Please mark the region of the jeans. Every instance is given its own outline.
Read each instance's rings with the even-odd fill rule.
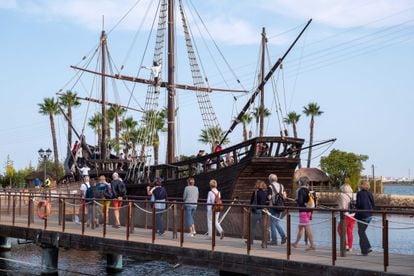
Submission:
[[[359,242],[362,254],[368,254],[368,250],[371,249],[371,245],[366,234],[366,230],[372,218],[373,217],[369,217],[367,218],[359,219],[365,223],[359,222],[358,223],[358,228]]]
[[[210,237],[212,237],[212,213],[211,209],[208,209],[207,212],[207,217],[208,235]],[[218,212],[216,212],[215,217],[215,226],[217,231],[221,234],[223,231],[223,230],[218,220],[219,218],[220,213]]]
[[[252,243],[254,239],[255,238],[256,228],[257,223],[259,223],[259,227],[261,227],[263,222],[262,210],[260,209],[251,212],[251,239]]]
[[[187,228],[191,227],[194,223],[194,214],[197,208],[197,205],[186,205],[184,206],[185,218],[185,224]]]
[[[282,227],[280,222],[281,212],[271,212],[272,216],[274,216],[275,217],[270,217],[270,223],[271,237],[271,241],[273,242],[277,242],[277,238],[276,231],[278,232],[281,238],[282,239],[286,238],[285,232],[284,231]]]
[[[164,232],[163,218],[163,214],[162,211],[166,210],[164,209],[155,209],[156,215],[156,229],[158,234],[163,234]]]

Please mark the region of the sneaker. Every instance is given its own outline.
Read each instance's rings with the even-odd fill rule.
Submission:
[[[277,241],[272,241],[267,244],[269,245],[276,245],[274,246],[278,245]]]
[[[165,232],[159,232],[158,234],[159,236],[163,236]]]
[[[352,252],[352,248],[346,248],[346,251],[351,252]]]
[[[117,229],[121,228],[121,225],[112,225],[112,227]]]
[[[187,232],[186,237],[194,237],[194,234],[192,233],[188,233]]]
[[[194,230],[194,232],[192,232],[193,236],[195,236],[197,234]]]
[[[287,238],[285,237],[283,237],[281,241],[281,244],[285,244],[287,242]]]
[[[358,253],[357,256],[368,256],[368,253]]]
[[[373,251],[370,247],[367,251],[367,254],[371,253]]]

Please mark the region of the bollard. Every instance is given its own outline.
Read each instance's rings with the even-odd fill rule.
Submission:
[[[59,250],[58,247],[43,244],[41,245],[42,249],[42,265],[41,263],[42,269],[42,274],[53,274],[57,275],[58,271],[58,254]]]
[[[111,254],[107,254],[107,272],[114,273],[118,272],[122,272],[123,268],[123,264],[122,255],[113,253],[109,253]]]
[[[11,250],[11,239],[8,237],[4,237],[0,236],[0,252],[9,251]]]
[[[331,214],[332,220],[332,266],[335,266],[336,256],[336,230],[335,232],[336,226],[336,220],[335,213],[333,210]]]
[[[181,205],[180,214],[180,226],[181,230],[180,237],[180,247],[183,247],[184,239],[184,205]]]

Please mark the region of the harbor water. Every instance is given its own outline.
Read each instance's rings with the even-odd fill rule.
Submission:
[[[12,250],[10,252],[0,253],[0,275],[40,275],[41,271],[41,250],[39,246],[30,243],[26,245],[23,241],[13,240]],[[124,256],[123,260],[124,266],[124,271],[118,275],[191,275],[208,276],[219,275],[219,271],[214,269],[170,263],[158,261],[142,261]],[[106,256],[98,252],[59,249],[59,275],[106,275]],[[411,229],[414,224],[414,218],[391,215],[389,217],[389,246],[390,253],[397,253],[414,255],[414,231]],[[312,228],[315,238],[316,245],[322,247],[330,247],[330,242],[329,237],[331,236],[330,215],[326,213],[321,213],[315,212],[312,221]],[[367,230],[367,232],[374,250],[381,251],[382,233],[380,216],[374,218]],[[410,186],[384,185],[384,192],[387,194],[414,195],[414,186]],[[292,234],[296,235],[296,225],[298,218],[296,214],[292,214]],[[354,249],[359,248],[358,243],[357,227],[354,228]],[[195,259],[194,264],[198,263]]]

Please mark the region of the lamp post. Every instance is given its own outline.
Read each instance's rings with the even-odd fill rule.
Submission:
[[[52,151],[49,147],[46,151],[41,148],[38,152],[40,157],[43,161],[44,165],[44,184],[46,180],[46,161],[48,160],[52,153]]]

